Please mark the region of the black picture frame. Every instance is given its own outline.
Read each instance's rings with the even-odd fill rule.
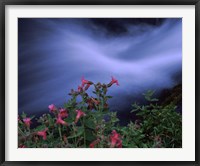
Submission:
[[[129,166],[134,165],[174,165],[179,166],[186,165],[190,166],[195,165],[195,166],[200,165],[199,159],[200,153],[199,155],[200,146],[199,142],[200,138],[200,122],[199,124],[200,119],[199,108],[200,110],[199,103],[199,96],[200,92],[199,85],[200,62],[199,64],[200,48],[200,0],[114,0],[116,1],[108,0],[0,0],[0,10],[1,14],[0,21],[0,66],[0,80],[1,78],[0,85],[0,109],[1,107],[0,114],[0,163],[5,166],[10,165],[16,165],[14,166],[23,165],[39,165],[43,166],[52,165],[100,165],[104,166],[117,165],[125,165]],[[195,153],[195,161],[161,161],[155,162],[157,161],[126,161],[128,162],[123,161],[119,162],[119,161],[107,161],[79,162],[81,161],[73,162],[66,162],[62,161],[56,162],[57,161],[52,162],[48,161],[32,161],[28,162],[22,161],[5,161],[5,108],[6,97],[5,90],[5,64],[5,9],[6,5],[195,5],[195,146],[196,144]]]

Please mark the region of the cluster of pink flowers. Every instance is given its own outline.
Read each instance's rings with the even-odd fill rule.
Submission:
[[[67,118],[68,117],[68,113],[66,109],[61,108],[58,113],[56,121],[56,124],[61,124],[66,126],[67,124],[68,123],[64,121],[63,118]],[[81,110],[76,110],[77,116],[76,114],[76,118],[74,122],[77,123],[80,118],[84,116],[86,116],[86,114]],[[54,114],[56,110],[57,112],[57,109],[54,104],[50,104],[52,105],[49,105],[49,109],[51,113],[53,110]]]
[[[54,114],[56,118],[56,124],[61,125],[68,126],[67,122],[63,119],[68,118],[69,115],[67,110],[63,108],[58,109],[54,104],[51,104],[47,107],[49,108],[49,112]],[[121,136],[114,130],[113,130],[110,137],[110,143],[111,143],[110,147],[116,147],[120,148],[122,147],[122,143]],[[82,76],[81,83],[82,81],[81,85],[78,86],[78,92],[76,92],[73,90],[72,89],[72,94],[75,93],[80,93],[83,91],[88,89],[88,88],[94,83],[83,78]],[[93,109],[95,105],[99,105],[101,102],[97,99],[92,97],[87,99],[87,103],[90,109]],[[81,110],[76,110],[76,116],[74,121],[75,125],[82,117],[86,116],[85,112],[84,112]],[[40,136],[44,140],[48,139],[47,138],[47,134],[48,128],[43,129],[45,130],[38,131],[37,130],[36,135]],[[29,128],[32,122],[31,123],[31,118],[27,117],[23,118],[22,121],[21,121],[19,115],[18,117],[18,121],[22,122],[23,122],[26,127]],[[115,84],[119,86],[118,80],[116,80],[113,76],[111,82],[107,85],[104,84],[103,86],[105,86],[104,90],[107,90],[106,86],[109,87]],[[94,148],[95,146],[96,145],[101,142],[101,139],[98,139],[94,141],[89,145],[90,148]],[[21,148],[25,148],[25,146],[23,145],[18,146]],[[107,103],[105,103],[104,106],[106,108],[108,107]],[[100,86],[102,85],[99,82]]]
[[[67,126],[67,122],[64,121],[63,118],[67,118],[68,117],[68,113],[66,109],[61,108],[60,107],[59,112],[57,108],[54,104],[52,104],[48,106],[50,112],[55,114],[57,116],[56,120],[56,124],[61,124]]]
[[[116,148],[114,147],[118,148],[122,148],[122,142],[120,134],[117,133],[116,130],[113,130],[110,136],[110,148]],[[95,146],[101,142],[101,141],[98,137],[98,139],[93,141],[89,146],[90,148],[94,148]]]
[[[100,103],[100,101],[92,97],[88,99],[87,102],[87,103],[89,107],[89,109],[93,109],[94,107],[94,105],[99,105]]]
[[[110,147],[112,148],[117,147],[118,148],[122,148],[122,142],[120,134],[119,134],[114,130],[113,130],[110,137],[111,145]]]
[[[83,91],[83,90],[87,90],[93,83],[93,82],[86,80],[83,76],[81,80],[82,82],[82,84],[78,86],[78,91],[79,93]],[[113,79],[111,81],[108,85],[108,87],[112,86],[113,84],[117,84],[115,85],[119,86],[118,80],[116,79],[112,76],[111,78]]]
[[[90,86],[91,84],[92,86],[93,82],[87,80],[83,77],[82,76],[81,83],[82,81],[81,85],[78,86],[78,91],[79,93],[83,91],[83,90],[87,90]],[[85,85],[86,85],[86,86],[85,87]]]
[[[47,138],[47,133],[46,133],[48,130],[48,128],[44,129],[46,130],[39,131],[38,130],[37,135],[43,137],[43,140],[46,140]]]
[[[82,77],[82,85],[81,86],[82,88],[85,86],[85,90],[87,90],[90,87],[90,85],[92,85],[94,83],[90,81],[84,79],[84,77]],[[85,85],[86,85],[86,86]]]
[[[68,125],[67,122],[62,119],[63,118],[67,118],[68,116],[67,110],[62,108],[61,108],[58,113],[57,116],[56,120],[56,124],[60,124],[66,126]],[[47,134],[48,128],[45,129],[41,131],[39,131],[36,133],[39,137],[40,135],[45,141],[47,138]],[[75,123],[79,122],[77,121],[82,117],[87,115],[83,112],[84,111],[79,110],[76,110],[77,115],[76,116]],[[31,118],[27,117],[23,119],[24,125],[29,128],[30,128],[30,124],[32,123],[31,120]],[[57,109],[54,104],[52,104],[48,107],[50,111],[51,112],[55,113],[57,110]],[[20,146],[20,148],[24,148],[26,146]],[[19,116],[18,118],[18,122],[20,120]]]

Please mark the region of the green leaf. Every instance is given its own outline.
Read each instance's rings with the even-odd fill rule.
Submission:
[[[51,116],[50,114],[47,114],[48,119],[50,127],[51,126],[55,125],[54,124],[54,121]]]
[[[32,119],[36,117],[33,115],[29,117]]]
[[[160,101],[158,99],[154,98],[152,99],[150,100],[152,101]]]
[[[146,145],[148,144],[142,144],[142,147],[145,148],[150,148]]]
[[[44,125],[39,125],[41,126],[37,126],[35,129],[35,131],[41,131],[45,129],[47,127]]]
[[[70,139],[81,136],[84,132],[84,128],[82,127],[76,127],[78,128],[76,133],[74,133],[70,136],[66,138]]]
[[[93,120],[87,119],[84,124],[85,124],[85,126],[91,129],[95,129],[95,124]]]
[[[139,110],[138,108],[131,110],[131,112],[129,113],[131,113],[135,112]]]
[[[95,140],[96,138],[92,132],[92,130],[86,130],[86,140],[91,142]]]
[[[158,99],[154,98],[151,97],[154,95],[155,91],[149,90],[147,92],[143,94],[146,100],[149,101],[158,101]]]
[[[23,111],[21,116],[23,119],[26,118],[26,115]]]

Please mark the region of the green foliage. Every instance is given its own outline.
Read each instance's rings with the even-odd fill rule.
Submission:
[[[149,90],[144,94],[143,94],[146,100],[148,101],[155,102],[153,101],[158,101],[158,99],[154,98],[152,98],[154,94],[154,91],[150,90]]]
[[[178,148],[182,146],[182,118],[181,114],[176,112],[176,106],[172,103],[169,104],[165,106],[159,105],[151,102],[156,100],[151,98],[153,94],[149,95],[151,93],[147,92],[148,100],[148,101],[152,101],[147,105],[144,105],[140,106],[136,104],[133,105],[133,109],[134,108],[132,112],[136,112],[136,114],[140,120],[141,121],[137,124],[140,130],[145,136],[142,140],[142,142],[148,145],[151,145],[151,147],[161,147],[174,148]]]
[[[103,84],[99,83],[95,84],[93,82],[85,80],[87,82],[76,91],[72,89],[70,93],[71,99],[65,103],[62,109],[59,109],[55,107],[50,108],[50,113],[45,114],[36,119],[39,124],[36,128],[31,127],[32,122],[25,122],[24,119],[29,117],[24,113],[18,118],[18,141],[19,147],[38,148],[86,148],[90,147],[101,148],[119,147],[128,148],[180,148],[182,145],[182,123],[181,114],[177,113],[175,104],[173,103],[162,105],[158,105],[158,99],[154,98],[153,99],[154,91],[148,91],[144,94],[144,98],[148,101],[146,105],[133,104],[133,111],[137,116],[137,120],[131,122],[126,126],[121,126],[118,124],[119,120],[116,112],[109,112],[108,100],[113,97],[106,94],[109,88],[113,85],[113,80],[108,84]],[[91,85],[94,88],[92,97],[88,95],[87,90]],[[82,100],[76,100],[79,96]],[[34,116],[29,119],[32,120]]]

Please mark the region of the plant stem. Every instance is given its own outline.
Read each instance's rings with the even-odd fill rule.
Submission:
[[[85,118],[83,118],[83,122],[84,130],[84,147],[86,147],[86,135],[85,122]]]
[[[60,139],[62,142],[62,137],[61,128],[60,125],[58,129],[59,131]]]
[[[22,135],[26,137],[26,136],[22,130],[21,130],[19,126],[18,129]]]
[[[85,126],[84,129],[84,147],[86,147],[86,137]]]
[[[86,136],[85,123],[85,119],[84,117],[81,121],[81,123],[84,129],[84,134],[83,132],[84,136],[84,147],[86,147]]]
[[[73,127],[74,135],[76,135],[75,129],[75,125],[73,123]],[[77,141],[75,136],[74,141],[77,148]]]

